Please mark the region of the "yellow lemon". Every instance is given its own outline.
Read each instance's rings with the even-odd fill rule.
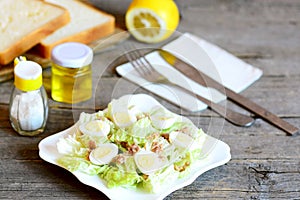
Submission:
[[[125,19],[127,28],[130,32],[137,40],[148,43],[154,43],[162,41],[170,36],[176,29],[179,23],[179,11],[177,6],[173,0],[133,0],[127,10]]]

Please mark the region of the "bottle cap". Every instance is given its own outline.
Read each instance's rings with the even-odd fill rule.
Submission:
[[[39,89],[42,85],[42,67],[38,64],[36,62],[30,61],[21,61],[15,66],[14,71],[14,83],[17,88],[23,91],[31,91]]]
[[[93,57],[93,52],[91,48],[84,44],[76,42],[67,42],[58,45],[54,47],[51,53],[51,57],[52,61],[58,65],[69,68],[78,68],[91,64]]]

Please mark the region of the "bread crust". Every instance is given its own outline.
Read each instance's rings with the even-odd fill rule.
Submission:
[[[0,63],[1,65],[5,65],[9,63],[16,57],[22,54],[40,42],[42,39],[51,34],[56,30],[70,22],[70,15],[68,11],[65,8],[42,1],[43,2],[52,6],[57,7],[64,10],[64,12],[60,15],[52,20],[46,23],[39,28],[33,31],[29,34],[24,36],[21,40],[17,41],[8,48],[0,53]]]
[[[50,59],[51,57],[51,52],[54,46],[66,42],[78,42],[86,44],[88,44],[98,39],[106,36],[113,33],[115,29],[115,19],[113,16],[102,11],[89,4],[78,2],[80,3],[93,11],[94,12],[98,12],[108,18],[108,20],[104,23],[82,31],[66,37],[62,38],[59,40],[53,43],[49,44],[43,43],[43,40],[38,44],[34,47],[34,52],[37,52],[41,57]]]
[[[59,44],[66,42],[78,42],[86,44],[88,44],[95,40],[103,37],[113,33],[114,31],[114,23],[113,21],[109,21],[108,23],[95,27],[88,29],[77,34],[60,40],[54,43],[47,45],[41,43],[37,45],[34,47],[41,57],[50,59],[51,57],[51,52],[54,47]]]

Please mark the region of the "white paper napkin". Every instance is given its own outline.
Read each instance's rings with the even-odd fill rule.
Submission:
[[[245,62],[217,46],[208,42],[207,41],[189,33],[186,33],[161,48],[168,51],[195,67],[229,88],[236,92],[240,92],[245,89],[262,76],[261,70]],[[177,88],[176,86],[164,84],[154,84],[150,83],[138,75],[130,63],[126,63],[115,68],[119,74],[125,78],[158,95],[163,98],[170,101],[183,108],[193,112],[205,109],[207,106],[193,96]],[[171,66],[160,56],[158,52],[153,52],[145,56],[157,70],[168,77],[170,81],[174,82],[197,94],[218,103],[226,98],[226,97],[214,89],[204,87],[186,77],[180,73]]]

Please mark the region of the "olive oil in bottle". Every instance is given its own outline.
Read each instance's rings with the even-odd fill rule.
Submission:
[[[86,45],[80,43],[72,42],[69,42],[58,45],[53,49],[51,57],[52,61],[52,70],[51,91],[51,95],[54,100],[59,102],[72,103],[76,103],[80,102],[85,101],[91,98],[92,94],[92,77],[91,64],[93,57],[93,53],[90,47]]]

